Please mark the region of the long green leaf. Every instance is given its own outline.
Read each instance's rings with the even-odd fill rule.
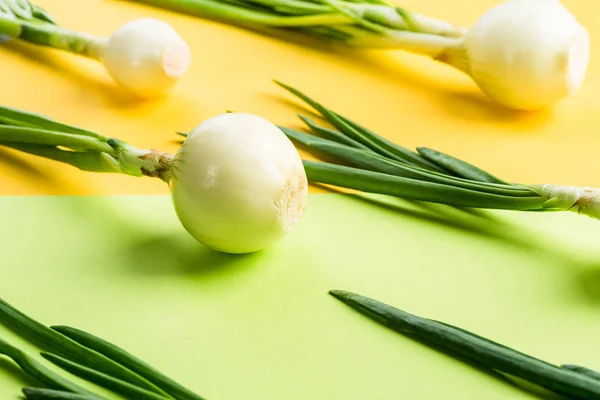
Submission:
[[[600,381],[600,372],[581,366],[568,364],[565,364],[560,366],[561,368],[565,369],[582,374],[593,379]]]
[[[0,145],[20,151],[29,154],[64,163],[75,167],[84,171],[88,171],[102,173],[118,173],[122,172],[117,161],[111,156],[103,152],[91,151],[66,151],[53,146],[47,146],[31,144],[4,143],[0,142]]]
[[[36,321],[16,309],[4,300],[0,298],[0,323],[13,331],[23,338],[28,340],[46,350],[93,369],[153,392],[168,396],[165,392],[143,378],[126,368],[104,356],[92,350],[88,349],[74,341]]]
[[[316,133],[327,139],[331,140],[344,145],[367,150],[371,150],[368,147],[359,142],[332,129],[325,128],[318,125],[308,117],[299,114],[299,118],[310,128]]]
[[[102,398],[97,396],[80,394],[56,390],[40,388],[24,388],[22,391],[26,399],[31,400],[102,400]]]
[[[515,197],[529,197],[537,195],[533,191],[516,186],[493,184],[474,181],[448,176],[432,171],[393,161],[372,152],[341,145],[331,141],[287,128],[281,127],[282,131],[289,137],[297,142],[358,168],[408,178],[468,189],[480,192]]]
[[[436,165],[421,157],[417,154],[394,143],[378,135],[330,110],[318,102],[296,89],[278,81],[274,82],[302,100],[320,113],[328,121],[344,134],[366,146],[378,153],[394,160],[436,170],[441,170]]]
[[[450,325],[416,316],[383,303],[351,292],[339,290],[332,290],[330,294],[361,313],[382,324],[400,333],[414,337],[451,353],[461,355],[486,367],[518,377],[561,395],[576,399],[595,400],[600,399],[600,381],[591,378],[582,374],[564,369],[486,339],[482,340],[476,335]]]
[[[326,163],[303,160],[303,164],[309,181],[372,193],[387,195],[413,200],[417,200],[449,205],[459,207],[535,211],[543,209],[544,200],[537,195],[530,197],[513,197],[484,193],[457,187],[407,178],[360,169]]]
[[[75,328],[64,326],[53,326],[52,329],[77,342],[86,347],[106,356],[119,364],[124,366],[138,374],[170,394],[175,398],[181,400],[203,400],[203,398],[166,376],[148,364],[119,347],[100,338]]]
[[[104,152],[108,154],[114,154],[114,149],[104,141],[91,137],[57,131],[11,125],[0,125],[0,142],[10,143],[42,145],[57,146],[63,146],[72,150],[95,151]]]
[[[69,133],[84,136],[92,137],[102,141],[106,142],[107,138],[91,131],[58,122],[48,117],[43,115],[5,106],[0,106],[0,124],[26,127],[52,131],[56,131],[64,133]]]
[[[0,339],[0,354],[7,356],[20,366],[23,371],[40,382],[54,389],[65,390],[74,393],[85,395],[92,395],[94,394],[60,376],[47,368],[26,353],[4,341]]]
[[[382,136],[347,118],[336,113],[336,115],[346,123],[355,129],[359,131],[365,136],[377,141],[380,145],[395,153],[409,163],[414,165],[442,172],[448,172],[448,171],[423,157],[422,157],[417,153],[408,149],[398,145]]]
[[[433,149],[421,147],[417,149],[419,153],[429,160],[446,169],[453,172],[458,176],[468,179],[484,182],[505,184],[506,182],[473,165],[461,160]]]
[[[126,396],[130,400],[167,400],[171,398],[160,395],[154,392],[149,391],[132,384],[102,373],[92,368],[86,367],[51,353],[42,352],[41,355],[49,361],[74,375],[103,387],[107,389]]]

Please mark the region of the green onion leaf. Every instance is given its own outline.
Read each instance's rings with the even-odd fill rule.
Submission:
[[[23,338],[49,351],[85,366],[89,367],[113,377],[159,394],[168,395],[148,381],[126,368],[98,353],[82,346],[76,342],[34,320],[16,309],[0,298],[0,323]]]
[[[53,326],[52,329],[88,348],[97,352],[124,366],[153,383],[177,399],[182,400],[202,400],[204,399],[166,376],[151,366],[124,350],[102,339],[75,328],[64,326]]]
[[[94,395],[74,394],[74,393],[56,390],[39,388],[25,388],[21,390],[25,396],[27,400],[103,400],[103,398]]]
[[[411,200],[417,200],[443,204],[459,207],[533,211],[543,209],[545,199],[532,193],[531,197],[511,197],[480,192],[453,186],[407,178],[360,169],[333,164],[303,160],[303,164],[309,181],[332,185],[366,192],[393,196]]]
[[[588,368],[576,365],[566,364],[560,366],[561,368],[576,372],[600,381],[600,372],[598,372]]]
[[[148,391],[137,386],[102,373],[95,370],[76,363],[51,353],[42,352],[41,355],[49,361],[76,376],[115,392],[125,395],[130,400],[167,400],[172,397],[165,397],[156,393]]]
[[[61,123],[43,115],[12,108],[4,106],[0,106],[0,124],[34,128],[51,131],[58,131],[60,132],[92,137],[105,142],[106,138],[103,136],[93,132],[73,126]]]
[[[51,388],[62,390],[85,395],[92,395],[92,393],[73,383],[53,372],[31,357],[19,349],[0,339],[0,354],[7,356],[20,366],[23,371],[40,382]]]
[[[473,181],[446,175],[391,160],[372,152],[341,145],[332,141],[283,127],[282,131],[290,138],[304,145],[345,162],[354,167],[392,175],[402,177],[443,184],[477,191],[479,192],[518,197],[529,197],[537,195],[533,191],[517,186],[495,184]]]
[[[427,148],[421,147],[417,149],[419,153],[429,160],[461,177],[482,182],[499,183],[507,183],[473,165],[441,152]]]
[[[106,153],[94,151],[69,151],[60,149],[54,146],[48,146],[32,144],[4,143],[0,142],[0,145],[33,155],[60,162],[73,166],[81,170],[102,173],[117,173],[122,172],[116,159]]]
[[[328,109],[319,103],[298,90],[278,81],[274,82],[296,96],[321,113],[323,117],[337,128],[341,132],[356,141],[357,141],[383,156],[399,161],[426,168],[442,171],[438,166],[425,159],[416,153],[400,146],[382,137],[354,122]]]
[[[576,399],[600,399],[600,382],[585,375],[565,369],[535,358],[453,326],[413,315],[373,299],[362,296],[348,291],[332,290],[331,295],[363,314],[395,331],[422,341],[429,345],[445,351],[453,355],[461,356],[482,366],[512,375],[540,386],[561,395]]]
[[[323,137],[332,141],[348,146],[361,149],[370,150],[368,147],[357,141],[334,130],[322,127],[318,125],[313,121],[309,118],[302,115],[298,115],[301,120],[306,123],[308,127],[312,129],[315,133],[319,134]]]

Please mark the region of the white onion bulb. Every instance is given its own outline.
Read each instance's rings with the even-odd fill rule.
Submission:
[[[200,242],[218,251],[230,253],[247,253],[260,250],[285,237],[302,216],[307,202],[308,183],[300,155],[292,143],[278,127],[266,120],[254,115],[241,113],[227,113],[207,120],[190,132],[172,162],[169,182],[175,210],[182,224],[189,233]]]
[[[170,25],[162,21],[150,18],[143,18],[126,23],[113,34],[103,46],[101,57],[106,68],[115,81],[135,94],[141,97],[156,97],[161,96],[167,92],[177,83],[188,68],[191,61],[191,52],[189,46]]]
[[[462,46],[466,60],[464,67],[478,85],[490,98],[507,107],[524,110],[540,109],[553,104],[575,93],[579,88],[584,80],[589,59],[590,43],[588,32],[558,0],[510,0],[496,6],[483,15],[467,32]]]

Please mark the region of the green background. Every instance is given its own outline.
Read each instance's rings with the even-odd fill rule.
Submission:
[[[600,250],[597,245],[600,229],[598,221],[570,213],[535,213],[495,212],[490,220],[442,206],[432,207],[379,197],[312,194],[304,219],[286,239],[268,250],[248,256],[231,256],[216,253],[194,242],[180,226],[167,196],[71,197],[0,197],[1,242],[0,297],[43,323],[70,325],[89,331],[129,350],[210,400],[257,399],[432,399],[436,398],[527,399],[533,396],[372,322],[326,294],[329,289],[346,289],[383,301],[415,314],[451,323],[553,363],[576,363],[600,370],[598,343],[600,328]],[[27,381],[11,363],[0,361],[0,398],[15,399]],[[0,336],[35,352],[2,327]]]

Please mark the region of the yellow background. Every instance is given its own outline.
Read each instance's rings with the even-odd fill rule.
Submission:
[[[190,45],[193,52],[192,68],[168,98],[158,101],[140,101],[132,98],[115,85],[99,63],[54,50],[13,43],[0,47],[0,103],[45,114],[59,120],[126,140],[139,147],[176,152],[173,131],[189,130],[207,118],[227,110],[253,112],[279,124],[300,126],[295,114],[299,109],[289,102],[292,98],[270,81],[277,79],[297,87],[339,112],[407,147],[428,146],[462,157],[506,179],[523,183],[552,183],[599,186],[598,163],[600,105],[597,94],[600,88],[600,64],[594,55],[600,53],[600,28],[596,22],[600,3],[588,0],[567,0],[563,2],[591,32],[592,58],[584,86],[575,96],[547,111],[535,113],[516,113],[496,106],[486,100],[471,80],[461,73],[425,58],[398,51],[358,52],[337,48],[315,41],[292,43],[221,23],[182,15],[124,1],[102,0],[37,0],[65,28],[107,36],[125,22],[140,17],[157,17],[173,25]],[[0,195],[45,194],[167,194],[168,187],[158,180],[81,172],[73,168],[0,149]],[[405,0],[401,4],[409,9],[465,26],[471,24],[498,0]]]

